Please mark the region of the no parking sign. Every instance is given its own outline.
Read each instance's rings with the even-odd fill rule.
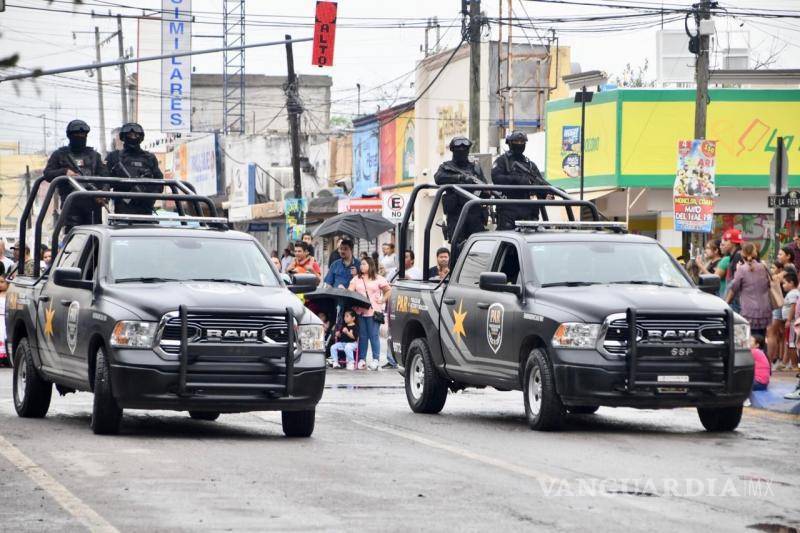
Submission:
[[[410,194],[406,193],[397,193],[385,192],[383,196],[382,205],[382,215],[389,220],[395,223],[399,223],[401,222],[410,197]]]

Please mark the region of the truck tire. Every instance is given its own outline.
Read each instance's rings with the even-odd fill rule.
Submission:
[[[701,422],[707,431],[712,432],[725,432],[734,431],[740,423],[743,411],[743,406],[738,406],[715,408],[697,408],[698,414]]]
[[[433,362],[427,341],[421,337],[411,342],[406,356],[405,375],[405,391],[410,408],[416,413],[435,414],[440,412],[445,404],[448,390],[447,383],[438,373]]]
[[[35,367],[32,358],[28,338],[23,338],[18,341],[14,354],[15,360],[13,374],[13,397],[15,409],[19,417],[28,418],[41,418],[45,416],[49,408],[52,392],[52,383],[42,379]]]
[[[94,391],[93,406],[91,418],[91,428],[95,434],[118,434],[123,411],[118,405],[112,393],[110,370],[103,346],[97,348],[95,360]]]
[[[523,374],[523,393],[526,418],[531,430],[546,431],[559,429],[563,420],[565,410],[556,390],[553,373],[547,357],[544,351],[540,349],[532,349],[526,361]]]
[[[571,414],[594,414],[599,408],[599,406],[591,405],[584,405],[580,406],[568,406],[567,411]]]
[[[208,421],[214,421],[218,419],[220,415],[220,412],[204,411],[189,411],[190,417],[195,420]]]
[[[282,429],[286,437],[298,437],[303,438],[310,437],[314,430],[315,424],[315,408],[310,410],[292,411],[282,411]]]

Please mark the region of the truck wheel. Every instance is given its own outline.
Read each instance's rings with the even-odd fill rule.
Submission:
[[[556,391],[553,373],[546,355],[541,349],[533,349],[526,362],[523,377],[524,404],[527,421],[531,429],[543,431],[555,430],[560,427],[564,414],[564,408]]]
[[[589,405],[583,406],[568,406],[567,411],[572,414],[594,414],[599,408],[599,406]]]
[[[91,420],[91,428],[95,434],[118,434],[123,412],[112,395],[110,368],[105,355],[104,349],[101,345],[97,350],[95,360],[94,393],[93,406]]]
[[[702,424],[708,432],[723,432],[734,431],[740,423],[743,411],[743,406],[739,406],[716,408],[697,408],[698,414]]]
[[[299,437],[303,438],[310,437],[314,430],[315,424],[315,408],[310,410],[292,411],[282,411],[282,426],[285,436],[290,437]]]
[[[213,421],[217,420],[220,415],[220,412],[202,411],[189,411],[190,417],[195,420],[209,421]]]
[[[15,360],[13,374],[13,397],[15,409],[19,417],[30,418],[41,418],[45,416],[49,408],[52,391],[52,384],[41,378],[34,365],[31,355],[29,343],[27,338],[21,338],[18,343],[14,354]]]
[[[433,363],[426,339],[418,338],[410,344],[407,355],[407,363],[405,367],[405,389],[408,402],[413,412],[418,413],[434,414],[438,413],[443,409],[447,396],[447,382],[440,377]]]

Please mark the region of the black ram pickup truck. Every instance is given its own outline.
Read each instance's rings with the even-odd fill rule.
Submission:
[[[558,429],[566,413],[591,414],[601,406],[657,409],[696,406],[703,426],[710,431],[733,431],[737,426],[753,382],[754,364],[749,348],[749,325],[719,298],[706,292],[715,292],[720,282],[713,276],[703,278],[701,288],[696,287],[679,264],[654,239],[627,234],[623,225],[601,221],[593,204],[572,200],[553,188],[554,201],[524,200],[542,207],[565,206],[572,220],[572,208],[582,208],[593,214],[593,221],[549,221],[545,210],[541,221],[518,222],[515,231],[475,233],[452,253],[451,273],[444,280],[400,281],[394,285],[391,302],[390,347],[403,369],[408,402],[413,412],[436,413],[443,408],[449,390],[489,386],[502,390],[522,390],[527,421],[533,430]],[[474,205],[501,205],[512,200],[485,200],[471,194],[468,187],[448,187],[471,199],[461,216]],[[401,231],[401,254],[406,245]]]
[[[63,248],[46,271],[32,275],[16,275],[8,292],[6,318],[9,346],[13,348],[13,394],[16,411],[22,417],[43,417],[48,412],[53,384],[59,392],[90,391],[94,393],[91,427],[98,434],[117,433],[124,408],[187,411],[194,419],[214,421],[221,413],[280,410],[286,436],[308,436],[313,432],[316,406],[324,390],[325,370],[322,324],[292,292],[309,292],[317,284],[314,276],[299,276],[289,281],[277,273],[261,245],[250,235],[226,229],[226,220],[212,217],[109,215],[107,223],[75,227],[66,237]],[[185,192],[178,197],[200,198]]]

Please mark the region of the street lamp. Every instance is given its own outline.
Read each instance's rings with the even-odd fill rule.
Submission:
[[[563,76],[562,79],[568,86],[570,90],[577,90],[574,101],[581,104],[580,150],[580,200],[584,200],[584,178],[585,136],[585,114],[586,104],[591,102],[593,98],[593,92],[586,90],[587,86],[597,86],[599,91],[600,86],[606,83],[608,78],[606,72],[596,71],[591,71]]]

